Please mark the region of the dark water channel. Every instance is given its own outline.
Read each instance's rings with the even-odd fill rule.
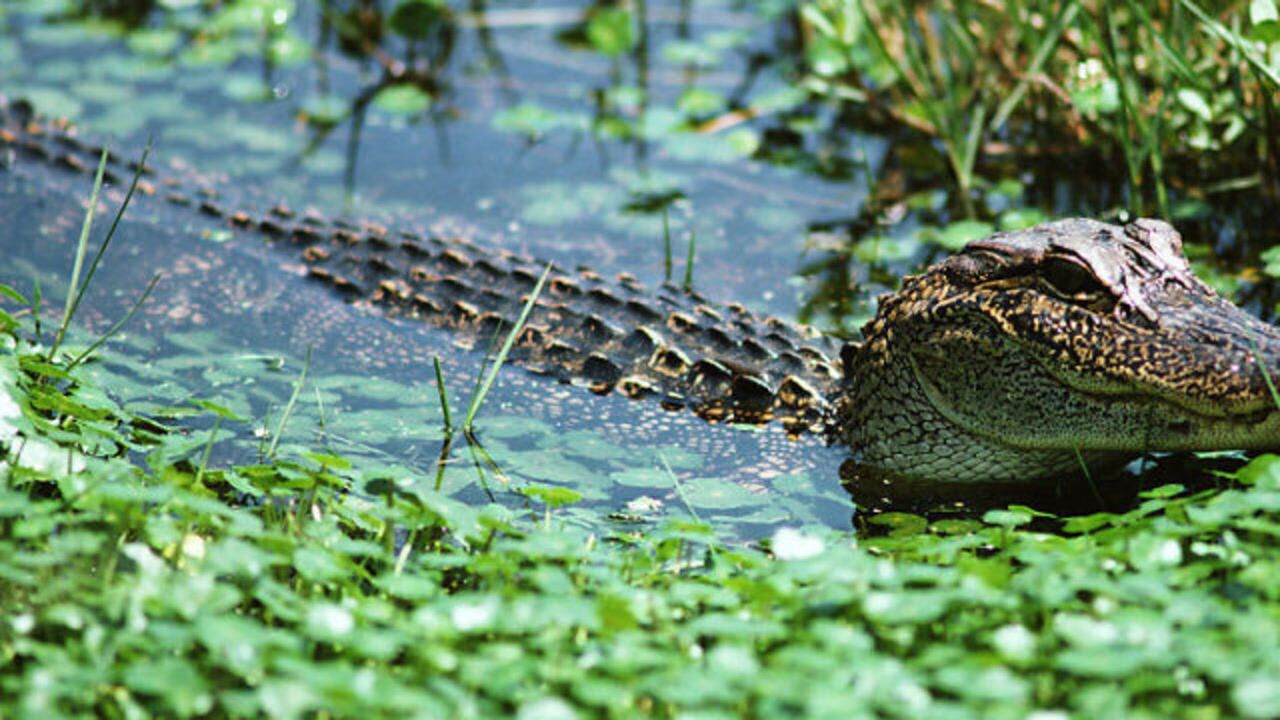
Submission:
[[[606,22],[593,27],[591,7],[472,3],[423,24],[422,36],[410,41],[354,9],[365,4],[283,3],[265,17],[247,8],[275,8],[269,3],[164,10],[149,3],[116,3],[117,16],[79,16],[71,4],[34,2],[0,9],[0,92],[75,121],[83,133],[130,155],[152,140],[155,164],[180,177],[194,169],[223,191],[223,203],[276,204],[468,239],[568,265],[586,263],[606,274],[627,272],[654,286],[668,276],[663,223],[670,225],[672,276],[684,278],[688,245],[696,237],[691,282],[704,295],[846,333],[872,313],[874,295],[940,252],[909,236],[877,244],[847,233],[859,227],[870,180],[886,169],[894,140],[848,130],[833,107],[796,101],[787,59],[797,41],[781,10],[730,3],[645,3],[645,21],[631,47],[609,55]],[[214,462],[252,461],[288,398],[308,346],[314,355],[311,376],[283,440],[286,453],[325,447],[358,461],[360,471],[428,485],[473,501],[527,502],[517,491],[531,483],[570,486],[585,498],[559,516],[587,524],[647,523],[694,514],[728,537],[761,537],[780,525],[848,527],[855,507],[838,479],[842,452],[815,439],[787,440],[779,428],[746,429],[716,426],[645,403],[602,397],[507,368],[479,423],[483,451],[458,446],[441,470],[442,420],[429,358],[442,357],[454,403],[464,403],[481,365],[481,354],[458,348],[448,335],[358,313],[324,288],[301,281],[280,255],[211,218],[142,197],[129,214],[88,306],[85,324],[98,330],[119,316],[155,272],[165,273],[155,295],[94,371],[102,383],[139,411],[182,418],[194,397],[216,401],[253,420],[226,429]],[[69,260],[89,179],[19,161],[0,173],[2,281],[24,289],[38,275],[54,299]],[[376,348],[379,336],[398,335],[417,361],[386,368],[353,359],[349,344],[317,340],[297,318],[302,309],[351,329],[350,342]],[[1106,191],[1081,202],[1050,202],[1052,209],[1086,212],[1108,206]]]

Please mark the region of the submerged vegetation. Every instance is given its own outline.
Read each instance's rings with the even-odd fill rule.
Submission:
[[[316,381],[301,373],[282,417],[252,420],[207,387],[177,388],[184,412],[139,410],[94,380],[100,343],[65,329],[83,297],[73,282],[52,344],[41,289],[0,291],[0,708],[22,717],[242,716],[589,717],[1269,718],[1280,712],[1280,456],[1260,455],[1233,472],[1145,489],[1129,507],[1070,516],[1022,505],[944,518],[893,511],[859,516],[859,533],[782,525],[763,542],[738,542],[714,513],[696,510],[666,461],[672,492],[690,512],[654,525],[572,521],[584,493],[562,484],[521,484],[522,504],[464,502],[409,466],[373,466],[317,437],[280,443],[296,403]],[[752,158],[828,179],[865,176],[872,196],[859,218],[820,223],[812,241],[838,245],[821,295],[833,306],[850,303],[849,258],[872,265],[866,281],[877,283],[938,246],[951,247],[992,228],[1029,224],[1060,208],[1061,185],[1023,177],[1042,168],[1079,170],[1069,210],[1152,212],[1243,232],[1253,214],[1214,218],[1216,203],[1275,208],[1280,27],[1273,0],[1205,6],[1190,0],[1061,3],[952,0],[944,4],[816,1],[760,3],[755,15],[777,29],[776,55],[792,85],[755,87],[751,69],[731,91],[695,81],[729,56],[757,53],[748,34],[732,28],[695,36],[675,17],[676,35],[656,49],[646,27],[647,3],[600,3],[569,15],[518,8],[488,17],[564,26],[560,41],[606,62],[612,85],[591,90],[592,108],[523,99],[494,112],[492,125],[533,145],[558,132],[633,143],[693,163]],[[262,57],[262,78],[238,77],[223,88],[233,102],[271,100],[276,70],[338,48],[367,65],[350,103],[325,90],[301,97],[293,114],[311,133],[304,157],[340,128],[351,130],[346,180],[369,112],[439,122],[452,112],[450,64],[463,28],[476,28],[485,67],[503,68],[479,2],[464,10],[431,0],[317,2],[322,23],[314,47],[293,24],[294,2],[33,2],[45,15],[119,24],[133,51],[188,67]],[[716,236],[682,224],[688,176],[617,172],[626,191],[545,184],[523,189],[525,222],[562,222],[576,205],[614,205],[653,220],[645,228],[665,243],[665,279],[673,279],[672,236],[689,239],[683,284],[699,279],[714,273]],[[257,460],[218,462],[217,447],[243,426],[261,428],[262,450]],[[845,127],[883,130],[896,151],[875,166]],[[686,71],[675,96],[652,89],[648,55]],[[435,367],[445,436],[454,432],[439,365]],[[818,236],[844,227],[858,232],[843,243]],[[477,399],[461,426],[484,426]],[[70,266],[84,266],[89,222]],[[761,225],[779,221],[764,208],[751,208]],[[1247,236],[1275,240],[1274,223]]]

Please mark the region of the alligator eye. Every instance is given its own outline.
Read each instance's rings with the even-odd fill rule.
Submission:
[[[1046,289],[1064,299],[1071,300],[1095,300],[1108,294],[1106,288],[1090,270],[1076,263],[1067,260],[1052,258],[1045,261],[1040,268],[1040,276]]]

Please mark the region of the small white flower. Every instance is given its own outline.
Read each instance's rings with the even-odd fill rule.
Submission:
[[[821,538],[803,533],[793,528],[783,527],[776,531],[772,539],[772,550],[776,557],[781,560],[791,561],[808,559],[821,554],[825,549],[825,543]]]
[[[330,636],[342,636],[351,632],[355,626],[355,619],[347,609],[331,604],[322,604],[311,607],[308,613],[308,623],[312,628]]]
[[[466,632],[487,627],[492,623],[497,613],[497,602],[491,598],[487,598],[477,603],[460,603],[454,606],[449,614],[453,624],[459,631]]]

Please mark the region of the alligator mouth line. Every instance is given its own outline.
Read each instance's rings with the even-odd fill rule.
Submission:
[[[1139,434],[1145,442],[1133,444],[1126,448],[1141,452],[1208,451],[1222,449],[1217,447],[1200,447],[1192,443],[1185,446],[1151,447],[1149,442],[1160,427],[1172,436],[1187,439],[1228,436],[1242,438],[1240,449],[1280,449],[1280,407],[1272,397],[1251,402],[1249,407],[1223,407],[1220,412],[1205,412],[1200,402],[1191,402],[1163,393],[1145,394],[1130,388],[1120,392],[1101,392],[1075,385],[1055,372],[1054,378],[1073,394],[1102,404],[1125,405],[1134,408],[1133,418],[1141,418],[1146,431]],[[1257,431],[1270,422],[1273,426],[1269,434],[1272,439],[1268,440]],[[1118,449],[1113,446],[1094,448],[1078,448],[1103,450]],[[1022,447],[1035,448],[1034,444],[1017,444]],[[1249,437],[1257,438],[1251,442],[1242,442]],[[990,436],[994,441],[1002,438]]]

